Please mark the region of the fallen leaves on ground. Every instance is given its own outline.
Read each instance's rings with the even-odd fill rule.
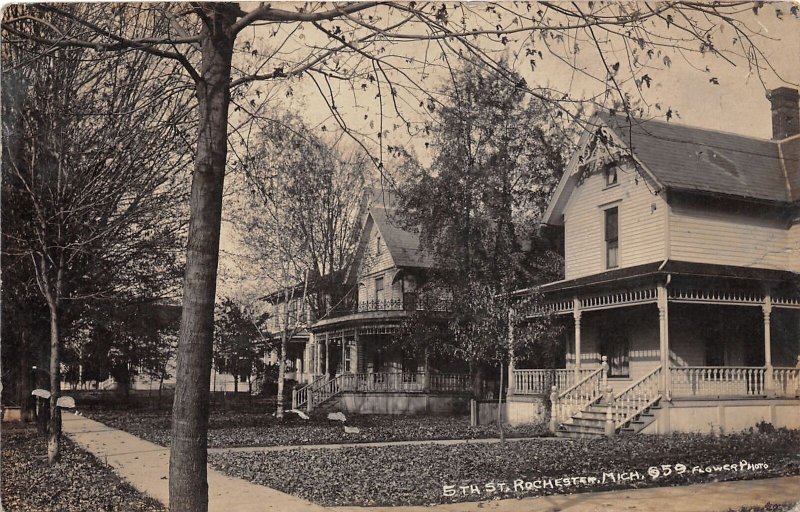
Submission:
[[[160,503],[140,493],[122,480],[109,468],[87,453],[79,448],[66,437],[62,437],[61,460],[52,466],[47,463],[46,440],[37,434],[35,427],[4,423],[2,429],[2,499],[4,510],[26,512],[40,511],[79,512],[117,511],[122,512],[162,512],[166,510]]]
[[[666,436],[642,435],[580,440],[524,440],[505,443],[482,443],[447,445],[428,444],[381,447],[354,447],[338,449],[300,449],[277,452],[232,452],[212,454],[209,459],[215,467],[229,474],[325,505],[334,506],[421,505],[459,501],[471,501],[579,491],[679,485],[721,480],[762,478],[790,474],[799,474],[800,431],[779,430],[770,434],[752,433],[715,437],[696,434],[677,434]],[[452,497],[444,496],[443,485],[467,486],[474,483],[481,487],[490,482],[506,482],[510,485],[516,478],[528,481],[545,477],[556,478],[599,475],[605,472],[627,472],[637,470],[645,476],[643,480],[555,490],[525,490],[499,495],[459,493]],[[689,467],[739,462],[768,463],[767,470],[673,475],[652,480],[646,473],[650,466],[681,463]]]
[[[213,411],[211,415],[208,439],[209,447],[272,446],[377,442],[415,440],[464,439],[477,439],[498,437],[496,425],[469,426],[469,417],[463,416],[347,415],[345,426],[356,427],[359,432],[345,433],[341,421],[333,421],[322,415],[312,415],[311,419],[304,420],[294,415],[288,415],[281,422],[269,413]],[[120,429],[147,440],[163,446],[169,446],[171,418],[168,411],[97,411],[89,411],[86,415],[111,427]],[[506,437],[534,437],[548,434],[544,425],[521,425],[513,427],[505,426]]]
[[[790,503],[776,504],[768,503],[764,506],[746,507],[734,510],[730,510],[729,512],[791,512],[792,510],[796,510],[797,504],[795,503]]]

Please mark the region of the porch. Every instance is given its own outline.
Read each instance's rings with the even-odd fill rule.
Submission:
[[[341,317],[315,327],[314,338],[308,347],[309,365],[315,372],[313,380],[307,385],[296,389],[293,393],[292,406],[310,411],[321,406],[362,413],[401,414],[431,412],[463,412],[473,388],[473,380],[463,369],[448,362],[430,360],[426,357],[414,357],[391,345],[390,337],[400,329],[403,317],[392,313],[406,314],[406,310],[381,303],[376,310],[371,309],[355,317]]]
[[[691,414],[677,415],[678,409],[711,407],[741,403],[734,424],[752,427],[759,421],[795,416],[796,420],[780,420],[786,426],[800,427],[800,300],[793,282],[777,271],[765,271],[754,277],[728,273],[716,266],[691,267],[691,272],[630,273],[624,279],[592,282],[553,283],[546,309],[538,314],[552,314],[562,319],[565,326],[566,368],[548,370],[511,368],[509,397],[548,396],[551,406],[551,429],[589,435],[602,435],[646,429],[661,432],[680,430],[707,431],[723,424],[704,418],[694,422]],[[794,408],[792,413],[774,415],[775,408]],[[754,413],[748,408],[765,406],[769,414]],[[678,419],[671,425],[670,417]]]

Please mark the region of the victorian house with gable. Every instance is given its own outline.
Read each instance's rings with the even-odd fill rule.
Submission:
[[[313,409],[317,407],[363,413],[405,413],[466,411],[472,386],[469,376],[464,373],[439,371],[417,354],[405,353],[391,343],[391,337],[403,328],[410,316],[424,308],[433,318],[445,317],[448,303],[446,296],[421,296],[421,289],[434,265],[433,258],[420,248],[419,236],[401,225],[394,194],[380,190],[371,192],[362,215],[361,230],[353,260],[349,266],[329,279],[334,281],[326,306],[315,313],[307,304],[303,305],[304,284],[298,285],[287,302],[287,293],[276,293],[264,298],[272,304],[274,321],[269,328],[273,336],[280,336],[281,320],[289,309],[289,318],[302,320],[289,325],[290,338],[288,346],[289,371],[287,377],[298,382],[292,401],[293,408]]]
[[[781,88],[771,91],[773,139],[766,140],[659,121],[627,120],[621,116],[599,113],[592,118],[545,213],[544,223],[564,230],[565,279],[538,287],[547,304],[541,313],[561,317],[566,333],[566,365],[562,370],[512,369],[509,408],[512,417],[536,416],[536,397],[549,396],[551,427],[563,436],[611,435],[620,432],[737,431],[763,422],[800,429],[800,279],[800,119],[797,90]]]

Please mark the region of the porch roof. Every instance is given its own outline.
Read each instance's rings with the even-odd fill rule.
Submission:
[[[694,277],[717,278],[755,282],[764,282],[772,284],[788,284],[796,281],[800,276],[794,272],[780,270],[689,262],[673,260],[666,260],[662,262],[654,262],[631,267],[622,268],[573,279],[554,282],[545,284],[539,287],[539,291],[547,295],[579,290],[600,289],[608,287],[614,287],[622,283],[631,282],[653,281],[662,276],[666,279],[666,275]]]

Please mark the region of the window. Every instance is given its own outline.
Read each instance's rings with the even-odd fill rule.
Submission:
[[[607,164],[604,168],[605,183],[606,187],[614,186],[618,184],[618,165],[611,163],[613,164]]]
[[[619,241],[618,240],[619,235],[618,222],[618,208],[616,207],[605,210],[605,234],[606,256],[606,264],[607,268],[615,268],[619,265],[618,258]]]
[[[382,237],[378,236],[376,238],[376,255],[380,255],[382,252],[381,238]]]
[[[344,372],[348,373],[352,373],[352,346],[350,342],[343,342],[344,360]]]
[[[375,302],[382,301],[384,297],[384,277],[380,277],[375,279]]]

